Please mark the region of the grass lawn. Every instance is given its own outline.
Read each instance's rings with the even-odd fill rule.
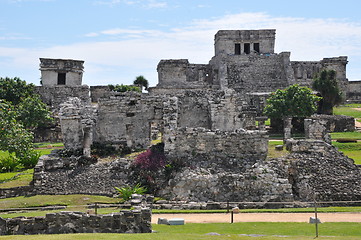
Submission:
[[[9,188],[21,186],[25,186],[29,185],[33,178],[33,175],[34,169],[28,169],[26,170],[21,170],[23,171],[4,173],[0,173],[0,188]]]
[[[342,105],[334,108],[333,111],[334,115],[344,115],[351,116],[355,118],[361,118],[361,111],[353,109],[354,108],[361,108],[361,104],[345,104],[347,105]]]
[[[339,151],[341,151],[347,156],[351,158],[355,161],[355,164],[357,164],[361,165],[361,141],[356,142],[358,143],[344,143],[332,142],[333,145],[337,147]]]
[[[275,146],[279,145],[283,145],[283,141],[269,141],[268,146],[268,153],[267,158],[275,158],[282,157],[288,154],[289,153],[284,147],[282,151],[275,150]]]
[[[58,240],[62,239],[79,240],[98,239],[111,240],[115,239],[136,240],[163,240],[167,239],[178,240],[212,240],[235,239],[239,240],[262,239],[267,240],[290,239],[305,240],[314,239],[315,233],[315,225],[306,223],[236,223],[232,224],[226,223],[212,223],[206,224],[186,223],[185,225],[179,226],[157,225],[152,226],[155,233],[145,234],[77,234],[55,235],[42,235],[10,236],[1,236],[0,239],[39,240]],[[353,240],[360,239],[361,233],[361,223],[324,223],[319,225],[319,239],[326,240],[332,239],[333,240]],[[267,235],[265,236],[246,236],[243,234],[248,234]],[[209,233],[216,233],[221,235],[209,235]]]

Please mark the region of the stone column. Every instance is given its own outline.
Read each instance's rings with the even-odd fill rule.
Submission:
[[[283,118],[284,130],[284,140],[283,138],[284,143],[289,139],[293,138],[292,137],[291,133],[292,127],[292,117],[285,117]]]

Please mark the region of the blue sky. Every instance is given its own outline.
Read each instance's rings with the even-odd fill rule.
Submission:
[[[262,29],[269,28],[276,29],[276,52],[291,51],[291,60],[320,60],[325,57],[348,56],[347,77],[351,80],[361,80],[361,18],[359,12],[361,8],[361,0],[330,1],[318,0],[308,1],[256,0],[252,1],[232,0],[225,1],[187,0],[0,0],[0,77],[16,77],[40,85],[39,57],[85,60],[83,83],[88,85],[131,84],[136,76],[143,75],[149,80],[151,87],[157,84],[157,64],[162,59],[188,59],[192,63],[207,63],[214,54],[213,43],[215,33],[221,29]]]

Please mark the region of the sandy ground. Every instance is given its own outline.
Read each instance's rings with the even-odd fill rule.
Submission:
[[[314,217],[314,213],[239,213],[234,215],[234,222],[308,222],[310,217]],[[229,223],[231,220],[231,213],[215,213],[213,214],[152,214],[152,223],[157,223],[158,218],[167,218],[165,219],[181,218],[185,220],[185,223]],[[361,213],[319,213],[318,218],[323,222],[361,222]]]

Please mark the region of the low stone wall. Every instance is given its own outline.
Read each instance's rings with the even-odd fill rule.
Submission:
[[[349,81],[348,84],[347,101],[349,103],[361,103],[361,81]]]
[[[104,163],[96,163],[90,164],[82,158],[71,156],[73,157],[60,157],[56,155],[45,155],[40,158],[34,170],[34,192],[37,194],[92,194],[112,196],[115,194],[114,187],[124,186],[128,178],[128,161],[124,159],[120,159],[115,161]]]
[[[80,212],[71,212],[49,213],[44,217],[21,217],[6,219],[0,218],[0,235],[20,235],[43,234],[56,234],[79,233],[151,233],[151,209],[141,209],[143,210],[125,211],[104,215],[91,215]]]
[[[327,128],[329,132],[342,132],[355,131],[355,120],[353,117],[341,115],[325,115],[321,114],[323,115],[313,115],[312,114],[311,119],[320,120],[326,120],[327,122]]]
[[[33,190],[33,186],[31,185],[29,186],[23,186],[11,188],[4,188],[0,189],[0,198],[8,198],[22,196],[27,196],[32,195]]]

